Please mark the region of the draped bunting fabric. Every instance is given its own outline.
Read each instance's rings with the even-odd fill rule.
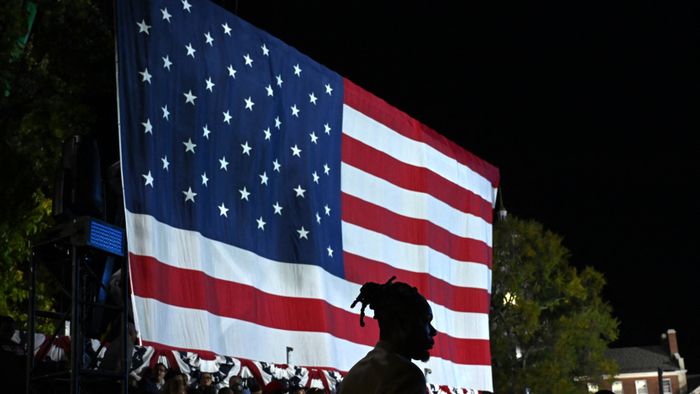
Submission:
[[[201,354],[228,354],[245,359],[285,363],[290,346],[294,364],[345,371],[368,352],[379,337],[375,321],[360,329],[358,311],[349,308],[364,281],[384,282],[393,275],[417,288],[430,301],[438,334],[430,362],[418,364],[431,370],[430,382],[483,390],[492,390],[488,322],[491,276],[492,212],[499,170],[373,95],[278,40],[208,1],[118,0],[117,4],[118,68],[121,157],[134,314],[143,344]]]
[[[213,374],[215,384],[225,386],[231,377],[236,376],[255,378],[263,387],[273,385],[275,381],[296,379],[302,387],[310,388],[314,387],[323,389],[331,393],[335,391],[343,376],[339,371],[330,369],[310,368],[261,362],[220,355],[212,356],[208,354],[204,357],[192,352],[185,352],[155,348],[150,346],[135,346],[132,356],[131,367],[131,376],[141,377],[158,363],[162,363],[173,371],[181,372],[188,376],[190,385],[195,383],[202,372]],[[38,333],[35,338],[35,357],[37,361],[68,362],[70,347],[70,337],[62,336],[51,338]],[[478,391],[441,385],[429,384],[428,389],[431,393],[478,394]],[[98,353],[95,368],[99,368],[100,363],[109,344],[90,338],[88,348]]]

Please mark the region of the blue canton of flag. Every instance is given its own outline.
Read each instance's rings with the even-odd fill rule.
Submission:
[[[271,36],[209,4],[195,7],[187,1],[149,1],[146,7],[133,8],[131,17],[119,16],[123,20],[137,20],[136,24],[120,29],[120,77],[126,85],[120,92],[122,159],[126,207],[130,212],[146,214],[172,226],[198,232],[209,238],[227,243],[276,261],[318,265],[338,276],[343,275],[340,217],[340,130],[342,111],[342,81],[339,76]]]

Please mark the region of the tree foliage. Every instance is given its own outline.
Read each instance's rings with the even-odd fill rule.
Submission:
[[[87,0],[44,2],[10,1],[0,4],[0,131],[0,197],[4,207],[0,212],[0,314],[11,316],[20,321],[26,320],[27,280],[27,264],[31,250],[30,240],[52,224],[51,213],[51,200],[54,178],[64,139],[75,134],[111,135],[116,141],[116,127],[112,27],[110,2],[95,2]],[[51,308],[50,286],[43,279],[38,286],[40,308]],[[30,31],[27,5],[37,5],[38,13]],[[18,46],[19,39],[26,36],[29,31],[29,38],[25,45]],[[94,4],[105,3],[102,10]]]
[[[524,393],[527,387],[534,393],[587,393],[586,382],[599,382],[604,375],[613,376],[617,366],[603,355],[608,344],[616,339],[618,334],[617,321],[611,316],[611,307],[600,297],[605,281],[602,274],[589,267],[579,271],[569,264],[569,251],[563,246],[561,237],[547,230],[539,223],[510,217],[494,224],[494,259],[491,316],[491,341],[495,392]]]

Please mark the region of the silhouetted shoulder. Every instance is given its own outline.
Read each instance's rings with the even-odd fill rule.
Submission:
[[[390,394],[394,393],[421,394],[426,394],[426,383],[425,378],[419,367],[408,359],[390,350],[381,342],[361,360],[353,366],[341,384],[340,394],[366,394],[385,393]]]

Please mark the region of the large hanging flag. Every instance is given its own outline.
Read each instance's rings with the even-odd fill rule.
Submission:
[[[209,1],[121,0],[117,1],[119,110],[121,155],[134,314],[143,343],[158,347],[207,352],[269,362],[284,362],[291,346],[294,364],[347,370],[370,350],[378,338],[378,327],[372,319],[364,329],[359,326],[359,308],[349,309],[363,282],[384,282],[393,275],[415,287],[430,300],[438,333],[431,360],[420,367],[430,368],[429,382],[491,391],[488,309],[490,300],[493,201],[498,181],[497,169],[352,83]]]

